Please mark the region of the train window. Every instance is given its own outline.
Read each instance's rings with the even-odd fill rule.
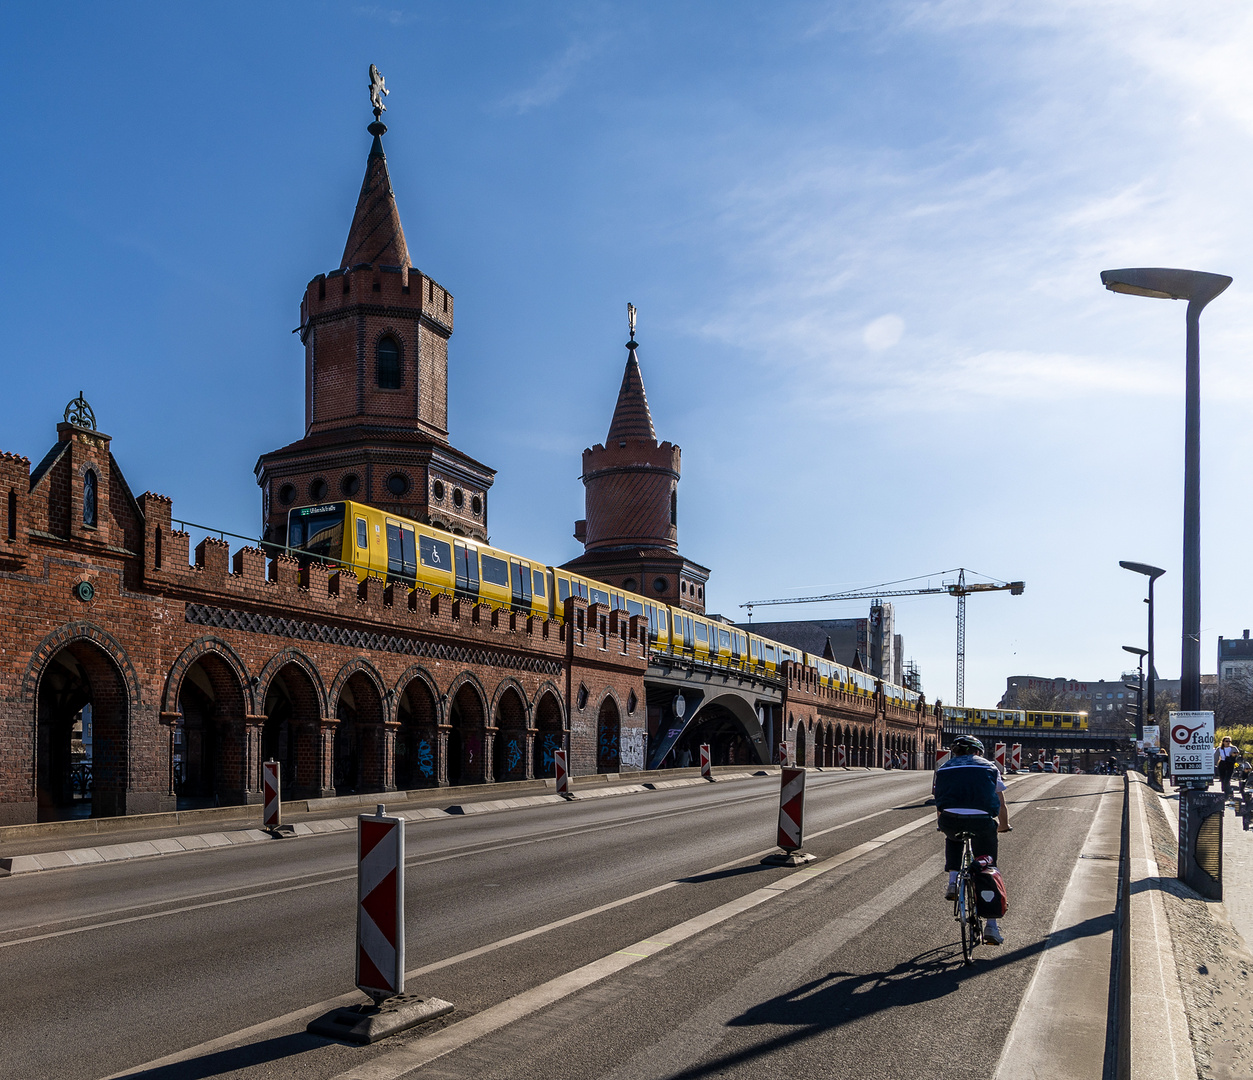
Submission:
[[[718,632],[720,648],[729,651],[731,647],[731,635],[729,631],[720,629]]]
[[[775,654],[774,646],[769,644],[764,644],[763,646],[765,661],[772,663],[775,659]]]
[[[356,518],[356,546],[363,549],[368,547],[368,526],[365,518]]]
[[[628,598],[625,602],[628,615],[637,616],[644,614],[644,605],[637,601]]]
[[[586,582],[580,581],[574,581],[572,578],[572,584],[576,589],[578,595],[587,601],[589,594]]]
[[[341,557],[343,540],[344,508],[342,504],[325,507],[294,511],[290,525],[289,543],[294,547],[316,556],[337,560]]]
[[[559,577],[557,578],[558,598],[559,602],[563,604],[570,597],[570,583],[568,579]]]
[[[508,565],[505,561],[482,552],[481,556],[482,578],[484,582],[500,586],[509,586],[509,570]]]
[[[658,624],[660,632],[665,633],[667,630],[667,616],[665,608],[657,608],[658,620]]]
[[[544,571],[538,570],[533,570],[534,594],[536,598],[546,598],[545,579]]]
[[[704,643],[708,641],[708,629],[707,625],[701,622],[694,622],[695,639]]]
[[[749,638],[749,653],[751,658],[755,660],[759,658],[759,652],[758,643],[755,638]]]
[[[420,551],[421,561],[424,566],[435,568],[446,571],[452,571],[452,558],[451,545],[446,542],[424,535],[420,539]]]
[[[515,605],[526,607],[531,606],[532,596],[530,567],[513,560],[510,565],[512,576],[512,600]]]
[[[608,592],[602,590],[591,586],[589,602],[592,604],[599,604],[608,607],[610,598]]]

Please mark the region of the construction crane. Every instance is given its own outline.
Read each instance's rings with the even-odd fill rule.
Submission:
[[[964,707],[966,596],[976,593],[996,591],[1009,591],[1011,595],[1021,595],[1026,587],[1022,581],[1007,582],[999,581],[966,583],[966,568],[957,568],[935,576],[957,574],[957,581],[934,586],[907,588],[890,588],[903,582],[893,582],[871,588],[799,598],[781,598],[748,602],[739,606],[748,609],[750,623],[754,607],[759,606],[867,599],[877,603],[885,597],[946,594],[957,598],[957,639],[956,706]]]

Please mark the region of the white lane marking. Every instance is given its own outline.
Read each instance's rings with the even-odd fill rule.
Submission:
[[[778,850],[775,845],[704,870],[583,911],[543,925],[428,964],[405,973],[407,982],[429,973],[461,963],[663,892],[689,881],[743,865]],[[115,1080],[242,1046],[273,1031],[301,1024],[336,1007],[357,1003],[361,1000],[360,992],[352,991],[227,1034],[109,1076],[104,1080]],[[862,822],[901,809],[890,807],[811,834],[811,839],[847,828]],[[858,856],[879,847],[880,843],[872,841],[853,849]],[[932,814],[907,826],[908,832],[933,819]],[[806,880],[813,875],[813,867],[801,872]],[[900,830],[893,830],[889,835],[902,834]]]
[[[1048,935],[1001,1052],[993,1080],[1079,1077],[1094,1076],[1101,1072],[1106,1034],[1106,988],[1100,987],[1099,1001],[1086,1002],[1081,988],[1089,982],[1078,975],[1090,961],[1091,939],[1062,939],[1064,934],[1093,915],[1093,867],[1110,866],[1083,860],[1082,855],[1091,851],[1095,836],[1112,834],[1113,890],[1117,892],[1117,861],[1120,838],[1118,824],[1111,829],[1109,818],[1121,812],[1119,801],[1110,797],[1120,791],[1115,778],[1108,779],[1105,788],[1091,793],[1099,803],[1079,852]],[[1076,1057],[1076,1045],[1087,1035],[1090,1058]],[[1097,974],[1108,975],[1109,952],[1102,946],[1104,971]],[[1109,896],[1108,913],[1112,915],[1115,896]],[[1095,896],[1098,907],[1104,908],[1103,897]]]
[[[282,879],[272,884],[299,880],[299,884],[253,892],[218,900],[189,904],[136,916],[117,918],[0,942],[0,949],[227,905],[356,879],[355,864],[350,864],[337,873],[334,869],[316,872],[320,879],[313,881],[301,881],[306,875]],[[773,797],[773,791],[748,796],[741,796],[704,806],[661,811],[620,822],[613,822],[563,829],[504,843],[467,845],[462,850],[447,854],[406,859],[406,867],[418,867],[562,839],[640,825],[679,816],[684,816]],[[720,870],[773,851],[773,846],[715,869]],[[152,904],[132,906],[100,914],[107,915],[152,906]],[[215,890],[195,895],[208,896],[227,891],[235,892],[247,886],[229,890]],[[864,778],[854,777],[828,785],[837,786]],[[2,933],[19,933],[36,927],[20,927]],[[866,819],[862,818],[833,828],[838,829]],[[57,921],[67,922],[92,916],[81,916]],[[816,837],[833,829],[811,834]],[[57,925],[53,922],[38,926]]]

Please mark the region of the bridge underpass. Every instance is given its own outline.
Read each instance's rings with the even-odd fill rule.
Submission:
[[[645,675],[649,738],[647,768],[656,769],[670,756],[672,765],[689,754],[692,763],[699,763],[699,744],[709,743],[714,764],[769,765],[774,757],[771,735],[774,710],[783,708],[784,682],[748,672],[740,672],[666,654],[653,653]]]

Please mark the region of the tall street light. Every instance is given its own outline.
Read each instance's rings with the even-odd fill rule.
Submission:
[[[1132,646],[1123,645],[1123,650],[1138,656],[1139,670],[1139,680],[1137,686],[1137,698],[1136,739],[1139,741],[1144,739],[1144,660],[1147,650]]]
[[[1188,270],[1156,268],[1133,268],[1101,272],[1101,281],[1111,291],[1158,298],[1186,300],[1186,368],[1184,525],[1183,548],[1183,617],[1181,651],[1181,711],[1200,710],[1200,567],[1199,548],[1200,516],[1199,317],[1206,305],[1225,290],[1233,280],[1229,276]]]
[[[1154,584],[1157,578],[1164,574],[1165,570],[1146,564],[1128,561],[1119,561],[1120,567],[1148,576],[1148,638],[1147,642],[1148,672],[1148,697],[1147,712],[1150,717],[1155,717],[1155,681],[1156,675],[1154,661]]]

